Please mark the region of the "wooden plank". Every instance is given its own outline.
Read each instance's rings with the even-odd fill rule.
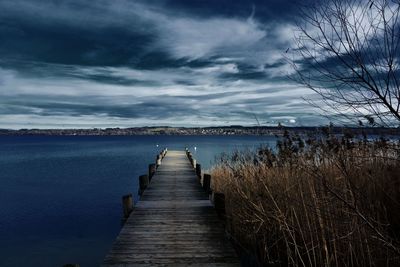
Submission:
[[[238,258],[230,242],[226,238],[224,229],[214,209],[209,200],[209,196],[204,191],[200,184],[193,168],[183,151],[169,151],[154,175],[150,184],[144,192],[140,200],[126,222],[109,253],[105,258],[102,266],[207,266],[240,266]]]

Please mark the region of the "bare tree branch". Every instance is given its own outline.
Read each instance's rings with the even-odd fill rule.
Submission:
[[[331,1],[322,1],[310,7],[303,8],[301,17],[302,21],[298,23],[298,33],[295,38],[297,49],[292,49],[293,57],[290,61],[296,72],[294,80],[316,92],[321,98],[321,103],[317,106],[333,115],[359,121],[361,117],[382,126],[400,126],[400,66],[400,33],[400,0],[379,0],[375,1],[357,0],[333,0]]]

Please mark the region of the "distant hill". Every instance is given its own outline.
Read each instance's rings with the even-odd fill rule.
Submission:
[[[76,135],[81,136],[105,136],[109,135],[114,136],[145,135],[282,135],[286,131],[300,133],[326,132],[328,130],[332,133],[338,134],[343,133],[350,132],[354,134],[381,135],[400,135],[400,128],[394,128],[362,127],[289,127],[246,126],[235,125],[231,126],[201,127],[171,127],[167,126],[145,127],[119,128],[105,128],[83,129],[22,129],[18,130],[0,129],[0,135],[37,135],[60,136],[72,136]]]

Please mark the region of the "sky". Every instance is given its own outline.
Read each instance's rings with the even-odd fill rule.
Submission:
[[[293,36],[299,8],[294,0],[255,0],[251,1],[227,0],[91,0],[0,0],[0,128],[61,128],[126,127],[165,125],[172,126],[221,126],[234,125],[257,126],[275,126],[279,123],[294,126],[326,125],[327,121],[303,99],[314,97],[312,91],[297,84],[289,78],[293,70],[285,58],[286,49],[293,47]]]

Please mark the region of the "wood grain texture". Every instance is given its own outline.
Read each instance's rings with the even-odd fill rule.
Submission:
[[[226,238],[224,229],[206,193],[198,182],[198,178],[184,151],[169,151],[154,175],[150,184],[144,192],[140,200],[126,222],[108,254],[104,260],[102,266],[124,267],[139,266],[212,266],[218,267],[229,266],[240,266],[238,258],[230,242]]]

